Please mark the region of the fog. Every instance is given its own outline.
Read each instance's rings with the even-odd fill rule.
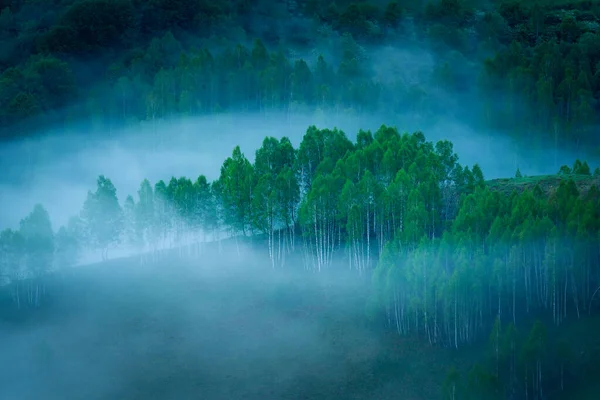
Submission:
[[[390,338],[364,319],[369,280],[352,272],[350,277],[333,267],[330,274],[296,273],[303,268],[298,260],[289,262],[285,271],[271,271],[265,249],[258,252],[246,247],[238,257],[236,248],[225,248],[191,260],[165,259],[153,265],[140,265],[138,258],[117,260],[80,270],[65,270],[48,278],[49,301],[35,318],[17,323],[2,321],[0,337],[0,389],[0,398],[12,399],[186,399],[190,398],[223,399],[356,399],[435,398],[448,365],[455,365],[459,352],[416,344],[405,338]],[[425,126],[408,117],[377,115],[363,117],[341,114],[335,115],[261,115],[233,114],[185,119],[156,126],[149,124],[105,135],[84,130],[58,134],[51,132],[38,138],[3,145],[0,158],[5,172],[1,179],[0,202],[0,226],[16,226],[38,201],[48,209],[55,229],[81,210],[87,191],[94,189],[97,176],[104,173],[117,186],[119,201],[136,192],[144,177],[153,182],[175,176],[218,178],[220,166],[237,144],[251,161],[265,136],[288,136],[297,148],[309,124],[322,128],[341,128],[353,141],[359,129],[375,130],[382,124],[397,126],[401,132],[423,131],[428,141],[451,139],[462,164],[480,164],[487,178],[512,177],[517,166],[529,175],[557,172],[555,160],[519,154],[515,143],[493,132],[482,132],[458,120],[445,119]],[[561,153],[559,162],[572,164],[573,154]]]
[[[186,176],[195,179],[202,173],[210,180],[218,178],[221,165],[238,144],[248,159],[253,162],[255,152],[266,136],[289,137],[294,145],[298,146],[308,126],[315,125],[319,128],[341,128],[353,141],[359,129],[374,131],[382,125],[395,126],[402,132],[423,131],[428,141],[447,139],[453,142],[462,164],[472,165],[478,162],[488,179],[513,176],[518,166],[524,174],[532,175],[554,173],[562,163],[572,164],[574,154],[561,154],[556,164],[553,157],[546,158],[518,156],[516,144],[503,136],[493,132],[481,132],[461,121],[447,119],[426,124],[417,122],[409,116],[370,115],[360,116],[339,113],[338,115],[310,114],[228,114],[185,119],[156,125],[144,124],[112,133],[93,131],[88,127],[73,128],[66,132],[56,131],[44,132],[37,137],[4,144],[0,147],[0,166],[4,172],[0,177],[0,227],[15,227],[36,203],[42,203],[49,212],[55,229],[67,222],[68,218],[79,213],[88,190],[94,190],[96,178],[102,174],[111,179],[117,188],[117,195],[121,202],[130,194],[135,196],[142,180],[146,178],[153,183],[161,179],[168,181],[172,177]]]
[[[415,335],[400,335],[399,321],[408,321],[423,310],[427,319],[428,283],[423,279],[424,308],[419,308],[417,289],[400,313],[395,279],[405,279],[400,267],[380,268],[387,280],[376,288],[371,272],[348,270],[348,257],[337,251],[331,264],[318,273],[305,269],[310,252],[300,244],[286,255],[285,262],[272,269],[265,238],[256,237],[198,244],[200,231],[181,231],[183,239],[162,238],[159,245],[144,242],[144,248],[125,245],[110,249],[109,261],[95,264],[100,254],[83,248],[76,264],[87,268],[58,268],[33,280],[10,269],[12,287],[0,289],[0,399],[211,399],[437,399],[450,366],[467,371],[475,362],[478,339],[468,340],[471,350],[455,349],[419,335],[418,321]],[[397,127],[400,133],[422,131],[427,141],[451,140],[461,165],[480,165],[486,179],[513,177],[518,167],[523,175],[553,174],[578,158],[587,160],[593,168],[599,164],[584,148],[577,152],[557,149],[553,143],[532,145],[527,131],[505,132],[522,121],[507,121],[504,132],[489,130],[484,119],[506,107],[505,93],[479,93],[477,81],[486,50],[474,38],[468,46],[475,55],[470,59],[431,38],[422,38],[411,16],[402,21],[402,29],[386,34],[385,45],[369,45],[370,39],[354,41],[314,19],[288,14],[288,3],[261,1],[247,18],[244,29],[232,21],[210,22],[205,39],[195,33],[181,33],[156,46],[154,54],[130,63],[128,51],[114,49],[118,56],[69,63],[79,79],[102,88],[83,88],[78,104],[56,111],[57,119],[89,114],[88,105],[107,126],[118,117],[121,99],[123,119],[139,114],[132,105],[149,106],[143,101],[157,83],[154,71],[141,79],[134,70],[154,63],[166,69],[176,66],[182,52],[190,55],[198,48],[207,48],[215,55],[240,43],[250,50],[259,36],[270,52],[281,50],[292,64],[302,57],[313,71],[320,54],[334,70],[344,61],[356,62],[355,75],[380,83],[377,108],[403,111],[366,113],[358,100],[354,112],[342,109],[343,100],[326,112],[314,104],[300,107],[291,94],[274,107],[291,109],[287,112],[244,113],[235,111],[240,105],[232,101],[228,112],[162,121],[133,122],[123,129],[100,129],[88,120],[65,126],[49,126],[32,136],[0,144],[0,229],[16,227],[38,202],[48,211],[54,231],[81,211],[88,191],[95,191],[98,175],[105,175],[115,185],[119,202],[136,193],[143,178],[151,182],[184,176],[194,180],[202,174],[212,181],[219,177],[221,165],[237,144],[251,163],[265,136],[288,137],[297,149],[308,127],[340,129],[354,142],[359,129],[375,131],[382,125]],[[44,291],[42,306],[14,306],[13,288],[24,297],[31,296],[32,281]],[[368,307],[393,287],[396,327],[390,317],[390,303],[375,310]],[[36,270],[36,259],[28,253],[14,264]],[[426,259],[410,283],[418,287],[422,272],[436,264]],[[118,74],[131,80],[122,93],[111,81]],[[513,96],[510,105],[527,114],[526,101]],[[134,43],[140,54],[150,53],[147,39]],[[436,292],[433,308],[446,312],[452,299],[442,306]],[[454,340],[456,345],[457,298],[454,294]],[[9,255],[2,254],[0,268],[10,264]],[[461,312],[467,315],[473,306],[466,301]],[[104,110],[104,103],[118,104],[109,111]],[[109,78],[101,77],[113,61]],[[374,252],[371,246],[367,232],[367,252]],[[513,318],[516,304],[513,284]],[[476,289],[464,290],[478,297]]]
[[[49,297],[42,312],[17,324],[5,319],[0,330],[0,399],[190,399],[321,399],[325,398],[390,399],[407,390],[414,390],[424,377],[415,376],[410,367],[423,368],[434,349],[425,350],[418,358],[410,348],[398,353],[384,336],[364,324],[364,306],[368,280],[336,269],[324,274],[297,273],[292,269],[271,271],[263,253],[243,247],[241,257],[225,247],[220,254],[214,250],[195,260],[165,259],[158,264],[141,266],[133,260],[114,261],[74,272],[64,270],[47,281]],[[440,389],[435,385],[419,390],[421,398],[431,398]],[[435,374],[444,374],[441,366],[431,365]]]

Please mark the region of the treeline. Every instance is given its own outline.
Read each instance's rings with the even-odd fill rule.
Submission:
[[[509,128],[506,121],[519,120],[528,129],[534,129],[541,134],[533,139],[557,144],[567,140],[584,146],[595,133],[598,122],[600,79],[600,33],[598,22],[600,14],[600,8],[596,2],[572,2],[571,7],[561,7],[543,6],[554,2],[540,2],[527,5],[521,2],[504,2],[494,16],[512,36],[512,43],[485,62],[485,77],[481,84],[485,92],[498,94],[490,102],[497,105],[500,99],[501,107],[488,114],[490,125],[504,129]]]
[[[258,243],[265,242],[272,268],[283,268],[290,253],[302,254],[305,269],[320,271],[338,261],[361,273],[374,271],[373,279],[375,294],[371,308],[378,315],[380,309],[389,325],[401,334],[420,333],[432,343],[456,346],[473,341],[498,314],[516,324],[529,313],[546,312],[558,325],[569,316],[588,312],[593,305],[594,289],[600,284],[598,252],[599,210],[595,185],[581,193],[572,178],[586,176],[593,182],[588,164],[577,161],[572,169],[564,166],[560,172],[580,175],[565,175],[555,192],[545,193],[540,187],[507,196],[487,188],[480,167],[462,167],[450,141],[428,142],[422,133],[401,134],[394,128],[383,126],[374,133],[360,130],[354,143],[340,130],[309,128],[297,150],[287,138],[266,138],[251,163],[237,146],[221,167],[220,178],[210,183],[202,174],[195,180],[184,177],[153,183],[143,180],[136,197],[128,196],[121,206],[113,183],[103,175],[98,178],[96,191],[89,192],[81,212],[54,235],[47,212],[40,204],[21,223],[20,229],[2,231],[2,273],[11,282],[38,277],[53,269],[73,265],[84,250],[99,250],[105,260],[116,247],[135,249],[145,263],[160,255],[162,249],[178,247],[184,251],[202,251],[196,244],[226,237],[250,237]]]
[[[482,5],[477,2],[450,0],[433,1],[421,6],[408,1],[354,2],[289,1],[285,2],[237,1],[220,2],[176,1],[92,0],[56,2],[60,10],[49,13],[42,2],[13,0],[5,4],[0,17],[0,35],[6,48],[0,80],[0,120],[6,137],[54,118],[55,122],[94,121],[98,129],[108,129],[132,122],[227,111],[303,111],[407,114],[420,116],[423,121],[444,116],[457,116],[522,138],[521,132],[528,132],[529,146],[598,145],[593,131],[598,122],[600,83],[600,58],[599,7],[593,2],[566,2],[544,1],[528,4],[506,0]],[[435,65],[412,75],[420,78],[408,80],[385,70],[366,48],[400,42],[409,47],[432,48],[437,58]],[[474,112],[450,101],[444,93],[482,101],[483,108]],[[92,57],[101,57],[92,67],[86,66]]]
[[[54,236],[47,213],[40,204],[22,223],[19,231],[7,230],[3,231],[3,273],[15,282],[21,277],[38,275],[55,267],[75,264],[80,249],[97,249],[106,259],[109,250],[120,244],[157,255],[160,249],[227,236],[262,236],[268,246],[270,260],[273,268],[284,266],[286,256],[295,250],[303,251],[305,268],[317,270],[330,266],[336,254],[345,254],[348,267],[362,271],[372,269],[386,242],[397,236],[413,240],[423,235],[438,237],[451,220],[457,200],[452,188],[465,186],[471,189],[484,181],[481,171],[476,165],[472,170],[459,166],[451,143],[443,140],[435,144],[426,141],[422,133],[400,134],[396,129],[383,126],[375,133],[360,131],[356,143],[351,142],[341,130],[317,129],[314,125],[308,129],[298,149],[287,139],[266,138],[256,154],[254,163],[250,163],[238,146],[222,165],[219,179],[209,183],[203,175],[194,180],[184,177],[154,183],[144,180],[136,197],[128,196],[121,207],[113,183],[104,176],[98,178],[96,191],[89,193],[81,212]],[[36,249],[39,241],[52,244],[38,249],[47,257],[33,268],[26,246]],[[42,230],[26,229],[29,220],[36,227],[47,227]]]

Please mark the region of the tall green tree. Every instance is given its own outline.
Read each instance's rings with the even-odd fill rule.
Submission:
[[[232,233],[237,234],[242,233],[245,237],[249,231],[252,214],[252,193],[254,177],[252,164],[248,161],[241,151],[240,147],[236,146],[232,152],[232,156],[226,159],[221,168],[219,180],[224,216],[226,224],[232,228]]]
[[[156,243],[156,239],[154,227],[156,223],[155,218],[155,207],[153,187],[147,179],[144,179],[140,185],[138,192],[138,201],[135,207],[135,224],[138,228],[142,243],[146,246],[155,247]]]
[[[45,291],[43,285],[40,284],[42,276],[52,270],[54,266],[54,255],[55,245],[54,236],[48,212],[41,204],[36,204],[31,213],[21,220],[19,231],[24,240],[24,246],[26,257],[26,263],[28,275],[30,282],[34,281],[35,285],[30,283],[27,287],[28,300],[29,304],[38,307]]]
[[[81,220],[77,217],[71,217],[66,226],[61,226],[55,236],[55,241],[56,245],[55,252],[55,262],[57,268],[63,268],[75,266],[78,262],[81,256],[83,237],[82,239]]]
[[[17,308],[21,308],[22,301],[20,288],[22,284],[19,282],[27,276],[25,268],[26,255],[25,248],[25,241],[20,232],[10,229],[6,229],[0,232],[0,272],[3,276],[5,283],[7,280],[11,287],[12,299]]]
[[[90,244],[93,248],[101,250],[102,261],[108,259],[108,252],[110,248],[118,243],[123,227],[123,213],[116,194],[116,189],[111,180],[100,174],[97,180],[97,187],[95,192],[89,191],[81,213],[81,217],[85,224],[86,230],[89,236]]]

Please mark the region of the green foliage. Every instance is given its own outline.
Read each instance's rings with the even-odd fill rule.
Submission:
[[[232,156],[227,159],[221,168],[221,174],[219,179],[220,195],[224,210],[224,219],[226,224],[232,228],[234,232],[246,234],[251,221],[252,215],[251,209],[252,201],[252,192],[253,184],[255,179],[252,165],[250,163],[241,152],[239,146],[236,146],[233,151]]]
[[[154,233],[155,215],[155,205],[153,189],[149,181],[146,179],[141,182],[138,192],[138,201],[135,208],[134,222],[138,228],[138,232],[143,242],[152,243],[155,241]]]
[[[523,177],[519,168],[517,168],[517,170],[515,174],[515,178],[519,179],[522,178],[523,178]]]
[[[118,201],[116,194],[116,189],[112,183],[111,180],[101,175],[97,181],[97,188],[95,192],[88,192],[87,198],[84,204],[81,217],[85,225],[85,231],[88,236],[87,238],[92,246],[102,250],[103,259],[107,257],[108,247],[118,242],[120,238],[121,229],[123,224],[123,213]]]
[[[442,391],[443,399],[448,400],[454,400],[460,398],[460,375],[458,371],[452,366],[448,372],[444,381]]]
[[[95,192],[89,192],[80,214],[54,234],[47,211],[39,204],[22,220],[18,231],[8,229],[0,232],[0,277],[14,290],[13,301],[20,308],[19,288],[27,281],[29,304],[39,307],[39,281],[51,269],[75,265],[86,249],[101,249],[104,260],[110,247],[135,248],[142,262],[158,259],[164,250],[178,247],[181,258],[185,250],[201,254],[203,242],[221,239],[220,234],[227,231],[229,237],[247,236],[256,244],[265,244],[272,268],[283,268],[289,258],[301,259],[306,270],[325,271],[339,263],[371,279],[371,295],[365,306],[372,322],[381,321],[400,335],[416,336],[434,345],[457,348],[488,339],[487,356],[468,371],[450,370],[441,388],[444,398],[505,398],[512,394],[539,397],[560,380],[561,391],[569,378],[564,369],[573,368],[571,352],[554,346],[553,331],[570,320],[595,311],[594,297],[599,286],[600,191],[587,163],[577,159],[572,167],[564,166],[558,175],[502,179],[486,182],[480,166],[461,166],[450,141],[428,142],[422,132],[400,133],[396,128],[382,125],[375,133],[360,130],[354,143],[341,130],[309,127],[296,150],[288,138],[265,137],[251,164],[238,145],[223,163],[218,180],[210,183],[203,174],[194,180],[184,176],[154,183],[142,180],[136,198],[129,196],[120,205],[113,183],[103,175],[98,178]],[[264,61],[262,46],[257,42],[253,56],[255,64]],[[532,326],[527,322],[539,318]]]
[[[562,165],[558,173],[562,175],[569,175],[573,173],[571,168],[566,165]]]
[[[572,173],[574,174],[581,175],[591,175],[590,169],[586,161],[582,162],[581,161],[577,159],[574,164],[572,169]]]
[[[48,213],[41,204],[37,204],[29,215],[21,220],[19,232],[24,241],[24,250],[27,255],[26,261],[28,270],[34,274],[35,277],[53,268],[54,239],[54,235]]]
[[[42,47],[46,50],[54,53],[79,54],[87,54],[122,44],[128,32],[134,25],[134,16],[135,10],[130,0],[82,0],[71,5],[59,21],[47,34],[43,41]]]
[[[82,221],[76,217],[72,217],[67,226],[61,226],[58,230],[55,236],[55,244],[56,248],[55,259],[55,264],[57,268],[66,268],[76,265],[79,259],[80,253],[83,247],[81,227]]]
[[[0,36],[4,49],[0,55],[0,119],[5,137],[21,132],[10,128],[18,123],[31,130],[45,126],[46,119],[64,123],[69,118],[98,121],[101,126],[227,111],[263,112],[289,110],[315,111],[348,110],[358,113],[382,112],[419,114],[426,119],[463,112],[444,101],[432,87],[465,93],[482,101],[481,116],[487,128],[514,134],[526,147],[542,148],[551,143],[557,151],[564,146],[595,144],[599,86],[600,45],[597,9],[585,3],[540,1],[529,5],[503,1],[483,6],[475,1],[435,0],[423,5],[405,1],[378,2],[344,1],[333,4],[319,1],[302,2],[295,11],[278,4],[267,9],[261,2],[176,0],[78,0],[62,3],[48,12],[37,3],[16,3],[2,8],[0,15]],[[415,84],[407,84],[402,77],[384,73],[368,57],[370,44],[395,44],[400,38],[417,47],[431,46],[441,61]],[[331,56],[299,59],[292,54],[304,54],[321,45],[329,46]],[[474,89],[473,71],[483,70]],[[92,72],[85,61],[97,59]],[[68,117],[59,111],[73,105]],[[119,101],[97,100],[101,96],[109,96]],[[289,28],[275,22],[289,19]],[[40,57],[47,61],[34,67]]]
[[[35,116],[42,112],[50,112],[65,106],[70,102],[76,91],[74,75],[68,64],[54,57],[32,57],[22,69],[12,68],[5,69],[0,76],[0,120],[5,124],[10,124],[27,117]]]
[[[468,389],[466,398],[473,399],[480,399],[484,398],[489,399],[499,399],[502,397],[498,395],[498,377],[490,373],[480,364],[475,364],[470,370],[468,374]]]
[[[390,1],[387,5],[384,12],[383,19],[390,27],[397,28],[400,22],[404,12],[402,6],[399,2],[395,1]]]

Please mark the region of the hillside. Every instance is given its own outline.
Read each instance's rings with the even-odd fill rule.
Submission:
[[[525,148],[596,148],[599,144],[593,128],[598,122],[600,83],[600,8],[596,1],[542,1],[525,3],[511,0],[480,2],[468,0],[442,0],[416,4],[407,0],[354,2],[309,0],[301,1],[232,0],[215,3],[206,1],[128,0],[54,0],[51,8],[42,0],[3,0],[0,4],[0,112],[1,138],[15,138],[53,125],[61,126],[77,123],[101,135],[135,123],[223,112],[267,113],[271,111],[406,115],[419,127],[429,121],[462,120],[479,130],[500,132],[520,140]]]
[[[24,333],[7,339],[9,360],[20,366],[11,349],[26,345],[21,336],[56,333],[53,326],[76,335],[68,343],[82,343],[84,357],[101,360],[84,387],[70,386],[46,371],[29,370],[40,361],[23,364],[8,380],[20,398],[45,385],[23,387],[18,374],[47,378],[57,393],[82,393],[114,373],[113,362],[131,379],[98,393],[98,397],[147,396],[146,389],[158,396],[205,390],[209,397],[294,398],[300,390],[307,398],[393,398],[404,392],[408,398],[429,398],[454,393],[465,399],[561,398],[587,386],[597,374],[597,338],[595,332],[600,304],[600,198],[596,185],[600,171],[577,159],[553,176],[486,182],[480,165],[462,165],[449,140],[427,141],[423,132],[405,133],[384,125],[375,132],[360,130],[352,142],[342,130],[309,127],[297,148],[288,138],[265,137],[251,162],[237,145],[221,165],[219,177],[211,182],[203,175],[141,182],[135,195],[122,196],[108,176],[98,175],[95,190],[89,190],[81,207],[64,226],[54,229],[48,210],[38,202],[16,228],[0,230],[0,275],[6,283],[1,290],[0,314],[9,331]],[[79,352],[58,356],[66,344],[57,339],[56,351],[39,350],[53,371],[67,375],[83,362]],[[105,264],[74,269],[91,253],[101,257]],[[130,259],[113,259],[120,251],[140,254]],[[97,329],[101,333],[90,342],[82,338]],[[199,370],[209,382],[188,378]],[[193,354],[204,354],[211,360],[208,367]]]
[[[562,181],[573,180],[582,196],[585,196],[593,186],[600,189],[600,176],[584,175],[571,174],[567,175],[562,175],[556,174],[554,175],[549,175],[514,178],[504,178],[487,181],[486,183],[491,190],[498,191],[504,194],[510,195],[514,191],[521,193],[525,191],[533,191],[537,185],[547,197],[554,196]]]
[[[4,321],[0,330],[1,367],[4,371],[0,395],[22,399],[88,398],[167,399],[199,397],[210,399],[394,399],[400,394],[405,398],[429,399],[438,397],[442,378],[449,365],[469,359],[469,353],[429,347],[413,339],[401,339],[366,324],[362,304],[368,287],[354,276],[318,276],[280,271],[272,275],[265,266],[237,262],[213,263],[205,258],[192,261],[173,259],[154,265],[139,266],[135,261],[115,261],[61,273],[47,283],[49,308],[35,314],[26,322],[8,324]],[[37,365],[35,371],[26,366]]]
[[[17,216],[0,229],[0,399],[343,399],[546,400],[598,398],[600,345],[600,135],[600,1],[587,0],[333,0],[0,0],[0,209]],[[487,179],[519,166],[544,175]],[[357,130],[349,134],[331,125],[334,118]],[[309,128],[291,136],[294,118]],[[488,157],[497,161],[484,168],[476,162]],[[581,158],[553,171],[566,158]],[[260,129],[268,119],[275,129]]]
[[[266,264],[247,261],[255,258],[251,251],[238,259],[227,256],[236,250],[224,248],[217,265],[209,252],[199,259],[169,258],[153,265],[139,265],[139,259],[117,260],[61,272],[47,279],[45,284],[49,295],[45,307],[19,316],[6,314],[6,306],[0,307],[0,343],[2,375],[0,397],[24,399],[87,398],[170,399],[202,396],[207,399],[397,399],[446,399],[443,384],[448,370],[455,367],[460,371],[460,390],[466,389],[468,373],[477,363],[488,363],[493,353],[481,342],[458,350],[431,345],[417,337],[401,337],[366,320],[363,306],[369,287],[365,280],[341,270],[315,275],[294,271],[270,271]],[[593,376],[600,344],[596,334],[600,321],[597,316],[585,317],[548,332],[556,344],[565,340],[573,343],[570,371],[578,371],[577,376],[565,375],[569,382],[578,382],[564,391],[547,391],[548,399],[560,398],[595,399]]]

